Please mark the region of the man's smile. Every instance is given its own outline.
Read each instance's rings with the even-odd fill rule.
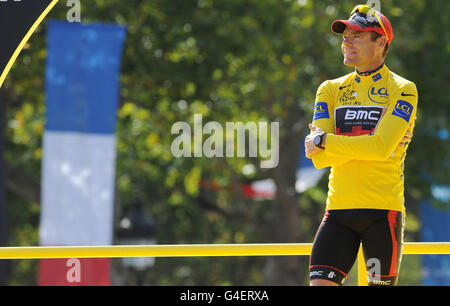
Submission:
[[[358,51],[356,50],[344,49],[343,53],[344,53],[345,56],[353,55],[357,54]]]

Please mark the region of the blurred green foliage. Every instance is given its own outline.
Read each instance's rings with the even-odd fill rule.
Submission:
[[[327,176],[317,186],[301,194],[293,193],[300,148],[312,115],[315,94],[320,82],[349,73],[351,69],[343,65],[340,48],[341,38],[330,31],[330,22],[337,18],[346,18],[357,1],[223,0],[141,0],[91,0],[82,2],[82,21],[87,24],[94,22],[119,23],[127,27],[121,77],[120,106],[118,111],[116,184],[117,220],[128,210],[138,191],[147,211],[158,223],[158,244],[217,243],[311,242],[323,213],[327,188]],[[419,0],[403,1],[383,0],[381,9],[393,25],[395,36],[386,63],[391,70],[416,83],[420,97],[415,133],[406,162],[406,200],[407,212],[406,241],[418,241],[418,199],[430,196],[430,183],[448,184],[449,162],[449,142],[437,136],[439,130],[449,130],[447,82],[450,78],[447,62],[450,51],[450,43],[448,38],[450,2],[443,0]],[[43,22],[15,64],[3,88],[7,105],[8,221],[10,246],[38,245],[40,172],[42,152],[42,136],[45,124],[46,23]],[[177,120],[192,123],[194,113],[201,113],[204,121],[280,121],[280,164],[274,169],[260,169],[256,158],[174,158],[171,153],[171,127]],[[292,257],[157,258],[155,265],[147,275],[146,284],[159,285],[258,285],[262,284],[307,285],[307,259]],[[243,197],[241,183],[264,178],[273,178],[279,189],[274,200],[256,201]],[[36,284],[37,262],[16,260],[10,263],[10,284]],[[408,275],[399,284],[420,284],[420,260],[404,259],[402,269]],[[65,19],[68,8],[61,1],[46,19]],[[243,173],[243,166],[254,163],[256,172]],[[214,183],[218,190],[200,184],[202,180]]]

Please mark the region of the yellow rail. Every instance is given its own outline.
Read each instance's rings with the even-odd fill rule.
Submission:
[[[0,248],[0,259],[27,259],[50,258],[104,258],[127,257],[183,257],[206,256],[266,256],[289,255],[310,255],[312,244],[308,243],[294,243],[292,244],[201,244],[179,245],[124,245],[102,246],[69,246],[47,247],[4,247]]]
[[[55,258],[106,258],[129,257],[188,257],[211,256],[269,256],[292,255],[310,255],[312,243],[283,243],[275,244],[271,243],[269,244],[200,244],[178,245],[144,245],[83,246],[33,247],[0,247],[0,259],[32,259]],[[429,242],[425,243],[413,242],[405,242],[403,248],[403,254],[450,254],[450,242]],[[361,249],[358,254],[358,285],[367,285],[366,269]]]

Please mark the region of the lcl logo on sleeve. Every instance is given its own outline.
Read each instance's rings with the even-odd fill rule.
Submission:
[[[315,105],[314,115],[313,120],[315,120],[325,118],[330,118],[328,108],[328,106],[326,102],[317,102]]]
[[[413,107],[409,102],[401,100],[398,100],[396,104],[392,114],[399,117],[403,119],[407,122],[409,122],[413,109]]]

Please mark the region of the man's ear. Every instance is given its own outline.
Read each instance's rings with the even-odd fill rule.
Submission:
[[[384,48],[387,43],[387,38],[384,36],[382,36],[378,38],[377,45],[379,48],[384,49]]]

